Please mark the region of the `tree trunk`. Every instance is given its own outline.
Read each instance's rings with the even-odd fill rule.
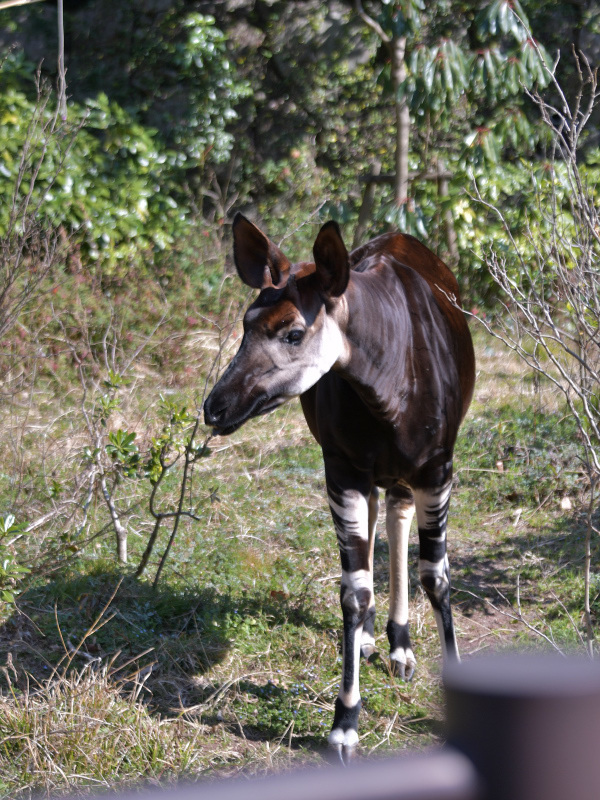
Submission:
[[[110,492],[104,475],[102,475],[100,483],[104,498],[107,504],[115,532],[117,544],[117,553],[119,561],[123,564],[127,563],[128,558],[127,547],[127,530],[121,522]]]
[[[447,249],[448,254],[447,261],[448,265],[453,268],[458,265],[459,257],[456,232],[454,226],[452,211],[448,208],[443,212],[444,226],[446,235]],[[448,196],[449,192],[447,175],[444,163],[442,159],[438,159],[437,165],[438,179],[438,196],[443,199]]]
[[[394,37],[391,42],[392,62],[392,81],[394,94],[395,116],[396,120],[395,167],[396,174],[394,190],[394,199],[397,206],[406,205],[408,198],[408,161],[410,130],[410,121],[409,110],[405,95],[400,89],[406,78],[406,66],[404,60],[406,45],[406,37]]]
[[[363,241],[367,228],[373,206],[376,182],[372,181],[368,181],[365,186],[361,207],[352,245],[352,249],[357,248]],[[381,163],[378,161],[374,161],[371,166],[370,176],[379,176],[381,169]]]

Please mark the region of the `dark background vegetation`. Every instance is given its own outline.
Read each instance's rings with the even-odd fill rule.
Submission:
[[[394,170],[395,117],[390,55],[383,43],[359,16],[351,2],[140,2],[65,3],[65,55],[71,124],[88,117],[46,212],[72,232],[100,265],[127,267],[133,260],[164,268],[165,260],[190,272],[202,270],[185,244],[207,223],[226,226],[232,205],[268,222],[272,234],[282,236],[320,207],[320,219],[332,216],[347,225],[350,240],[363,193],[359,178],[377,160],[385,174]],[[484,301],[492,291],[478,259],[483,241],[493,236],[494,221],[465,196],[475,175],[512,215],[514,224],[522,224],[530,165],[543,170],[546,153],[543,129],[522,89],[546,83],[512,12],[521,14],[550,61],[560,52],[557,75],[567,91],[575,91],[577,73],[571,47],[581,48],[594,63],[599,51],[598,8],[593,2],[465,3],[446,1],[424,5],[416,1],[403,4],[375,2],[364,8],[392,34],[405,36],[408,77],[399,91],[412,108],[409,168],[421,174],[433,170],[441,159],[452,175],[448,195],[440,206],[436,182],[415,180],[410,189],[403,226],[426,237],[443,252],[446,248],[442,212],[452,209],[458,242],[460,277],[472,303]],[[56,5],[44,2],[29,7],[3,10],[2,45],[12,50],[4,69],[4,172],[9,172],[24,132],[26,105],[35,103],[35,67],[52,82],[57,78]],[[397,222],[390,186],[380,186],[369,230],[376,232]],[[590,126],[587,147],[595,152],[598,145],[596,126]],[[4,192],[10,192],[10,175],[2,173]]]

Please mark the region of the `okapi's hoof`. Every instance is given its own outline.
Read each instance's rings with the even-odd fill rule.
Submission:
[[[356,745],[334,744],[330,744],[330,748],[333,762],[347,767],[355,758],[356,754]]]
[[[328,742],[333,759],[336,763],[341,763],[346,766],[352,761],[355,755],[358,742],[358,734],[356,730],[351,728],[344,730],[341,728],[334,728],[329,735]]]
[[[405,650],[402,648],[397,648],[390,656],[390,670],[392,675],[408,682],[412,679],[416,665],[416,661],[412,652],[409,648]]]
[[[377,651],[374,643],[366,643],[361,645],[360,653],[362,658],[367,660],[371,660],[373,656],[377,654]]]

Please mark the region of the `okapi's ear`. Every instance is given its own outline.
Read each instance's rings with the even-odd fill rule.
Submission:
[[[348,253],[344,244],[338,224],[334,221],[329,221],[323,225],[317,236],[313,249],[317,278],[323,292],[330,297],[339,297],[346,289],[349,281],[350,269]]]
[[[281,288],[286,284],[289,275],[290,263],[282,252],[259,228],[238,212],[235,216],[232,225],[234,244],[234,260],[239,276],[244,283],[252,288],[261,289],[269,287]]]

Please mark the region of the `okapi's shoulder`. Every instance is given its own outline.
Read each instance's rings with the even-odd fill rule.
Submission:
[[[462,415],[466,414],[473,392],[475,366],[473,347],[470,334],[466,320],[460,308],[459,288],[455,276],[440,258],[414,237],[400,233],[389,233],[378,237],[350,253],[350,265],[354,271],[361,272],[377,269],[383,262],[392,263],[398,277],[410,296],[408,269],[419,275],[428,285],[447,323],[450,332],[459,375],[462,397]],[[414,297],[408,296],[409,304],[414,303]]]
[[[350,267],[355,271],[361,272],[374,266],[377,256],[387,256],[412,269],[424,278],[430,286],[438,299],[444,298],[446,302],[442,301],[443,306],[447,304],[446,293],[460,302],[458,284],[454,275],[441,259],[417,239],[411,235],[399,233],[388,233],[375,238],[369,242],[354,250],[350,255]]]

